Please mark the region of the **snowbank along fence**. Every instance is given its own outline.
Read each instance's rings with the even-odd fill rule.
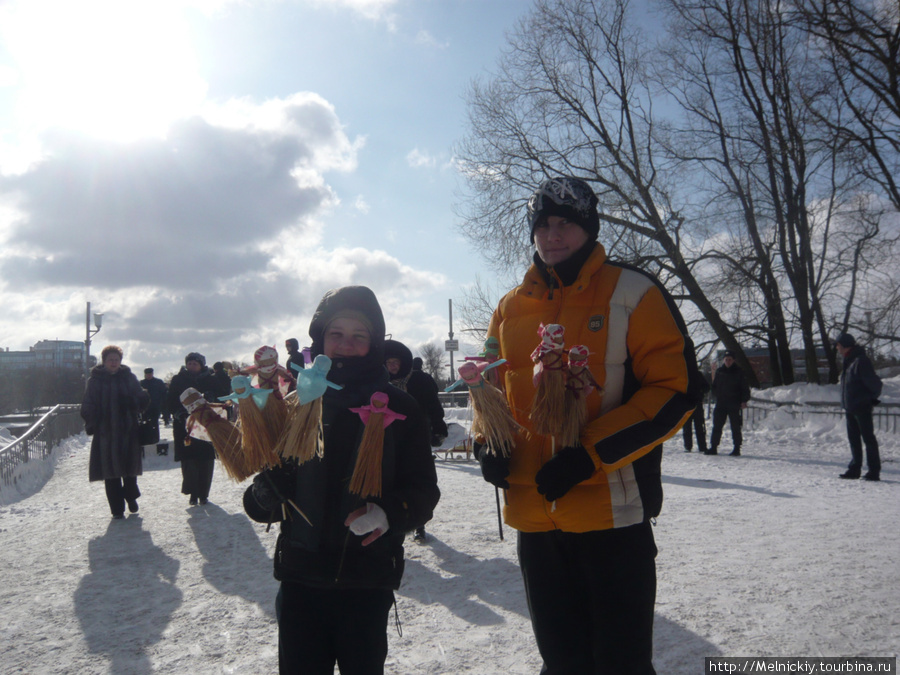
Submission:
[[[805,402],[801,404],[788,402],[775,402],[757,399],[752,399],[744,413],[744,423],[750,428],[764,420],[771,413],[779,409],[790,414],[792,418],[802,420],[812,416],[826,415],[837,421],[843,421],[845,414],[841,407],[833,402]],[[896,434],[900,433],[900,404],[892,403],[883,403],[873,407],[873,422],[876,432]]]
[[[80,406],[76,404],[61,404],[52,408],[23,435],[4,448],[0,449],[0,489],[13,484],[16,479],[16,468],[25,463],[34,460],[41,460],[48,456],[54,447],[70,436],[80,434],[84,429],[83,422],[80,416]]]

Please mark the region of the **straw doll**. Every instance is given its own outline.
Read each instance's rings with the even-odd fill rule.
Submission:
[[[343,387],[329,381],[326,377],[332,366],[332,361],[327,355],[319,354],[308,369],[297,369],[297,388],[285,398],[287,409],[287,418],[284,431],[275,449],[277,454],[286,459],[291,458],[302,464],[316,456],[321,457],[323,453],[322,410],[322,396],[329,387],[339,390]]]
[[[506,361],[501,359],[490,364],[486,363],[478,364],[471,362],[465,362],[458,369],[461,379],[449,386],[447,392],[464,383],[468,385],[473,409],[473,420],[471,430],[474,436],[483,438],[487,453],[508,458],[511,449],[515,446],[515,434],[523,428],[514,419],[510,412],[506,398],[502,391],[488,382],[482,374],[501,365]]]
[[[280,458],[272,451],[278,440],[265,420],[263,412],[273,398],[271,389],[260,389],[252,387],[250,378],[244,375],[239,375],[232,378],[232,394],[220,397],[221,402],[228,400],[237,402],[243,449],[248,468],[255,472],[267,467],[280,465]]]
[[[230,478],[236,482],[241,482],[254,473],[248,469],[244,455],[241,450],[241,433],[237,425],[227,420],[227,410],[225,405],[208,403],[196,388],[187,388],[180,396],[181,402],[189,414],[186,424],[187,437],[184,442],[188,446],[191,437],[211,442],[218,457]]]
[[[265,345],[256,350],[254,354],[254,365],[243,367],[239,374],[256,377],[256,386],[265,389],[270,389],[276,392],[276,396],[283,399],[288,391],[290,384],[296,380],[293,374],[283,366],[278,363],[278,354],[275,347]]]
[[[564,359],[564,327],[558,324],[541,324],[538,333],[542,340],[531,356],[534,365],[534,380],[535,392],[529,417],[537,434],[558,437],[562,432],[566,417],[565,406],[565,395],[566,375]]]
[[[243,368],[241,374],[249,376],[255,376],[257,389],[272,390],[272,395],[266,405],[261,408],[263,420],[273,441],[269,447],[273,449],[284,430],[287,413],[287,409],[283,399],[288,390],[290,383],[294,381],[294,377],[282,366],[278,362],[277,350],[273,347],[262,346],[254,354],[254,365]]]
[[[580,436],[587,417],[587,396],[595,390],[602,394],[602,388],[597,383],[587,366],[589,352],[587,347],[583,345],[575,345],[568,350],[568,366],[566,382],[565,403],[566,416],[563,430],[560,436],[560,443],[562,447],[577,445],[580,441]]]
[[[382,465],[384,438],[384,429],[397,419],[404,420],[407,416],[393,411],[388,408],[389,396],[383,392],[376,392],[370,397],[370,405],[349,409],[359,415],[365,426],[362,438],[359,445],[357,459],[348,490],[364,499],[371,497],[382,497]]]

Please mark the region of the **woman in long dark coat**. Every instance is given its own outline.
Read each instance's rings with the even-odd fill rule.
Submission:
[[[205,356],[197,352],[190,352],[185,359],[185,365],[172,379],[168,388],[167,400],[169,409],[173,415],[174,460],[181,463],[183,481],[181,492],[189,496],[189,505],[194,506],[207,504],[213,477],[216,454],[213,445],[209,442],[193,438],[188,439],[186,424],[188,413],[181,402],[180,395],[188,388],[197,389],[207,401],[216,402],[219,396],[227,395],[229,391],[224,385],[219,384],[206,364]]]
[[[101,364],[94,367],[91,371],[81,408],[81,415],[85,422],[86,433],[93,436],[89,467],[89,481],[105,481],[107,499],[114,518],[123,518],[126,502],[131,513],[138,512],[137,498],[141,495],[136,478],[142,474],[142,449],[138,439],[138,413],[149,405],[149,396],[130,369],[122,364],[123,350],[111,344],[101,351]]]

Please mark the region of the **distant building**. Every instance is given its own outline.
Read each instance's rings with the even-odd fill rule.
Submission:
[[[84,343],[77,341],[51,340],[42,340],[35,344],[27,351],[20,351],[0,350],[0,371],[23,370],[35,367],[54,369],[80,371],[84,369]],[[97,360],[91,356],[93,366]]]

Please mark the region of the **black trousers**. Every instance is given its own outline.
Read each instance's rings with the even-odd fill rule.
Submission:
[[[866,407],[854,412],[846,411],[846,423],[852,458],[848,470],[859,472],[862,466],[862,453],[863,441],[865,444],[867,470],[876,475],[880,474],[881,465],[878,441],[875,436],[872,412],[872,407]]]
[[[713,415],[713,429],[710,444],[710,449],[717,449],[724,429],[724,425],[726,418],[730,423],[731,432],[734,448],[740,448],[742,444],[742,409],[738,406],[725,406],[717,404],[714,408]]]
[[[276,613],[279,630],[279,674],[284,675],[332,675],[336,661],[342,675],[383,675],[388,648],[387,627],[389,612],[394,600],[393,592],[389,589],[321,589],[282,581],[276,600]]]
[[[544,663],[541,673],[547,675],[656,675],[652,663],[653,623],[656,588],[655,558],[657,551],[650,524],[643,523],[625,528],[583,533],[570,533],[558,531],[518,534],[518,552],[534,634]]]
[[[141,496],[137,483],[137,477],[126,477],[122,478],[108,479],[104,480],[106,495],[112,515],[123,515],[125,510],[125,504],[126,500],[136,499]]]
[[[693,445],[693,434],[695,431],[697,438],[697,446],[699,452],[706,452],[707,448],[703,403],[697,405],[691,416],[685,424],[683,428],[683,436],[684,446],[686,450],[691,450]]]
[[[183,494],[188,494],[193,498],[204,499],[208,499],[214,471],[214,459],[181,459],[181,466],[183,481],[181,490]]]

